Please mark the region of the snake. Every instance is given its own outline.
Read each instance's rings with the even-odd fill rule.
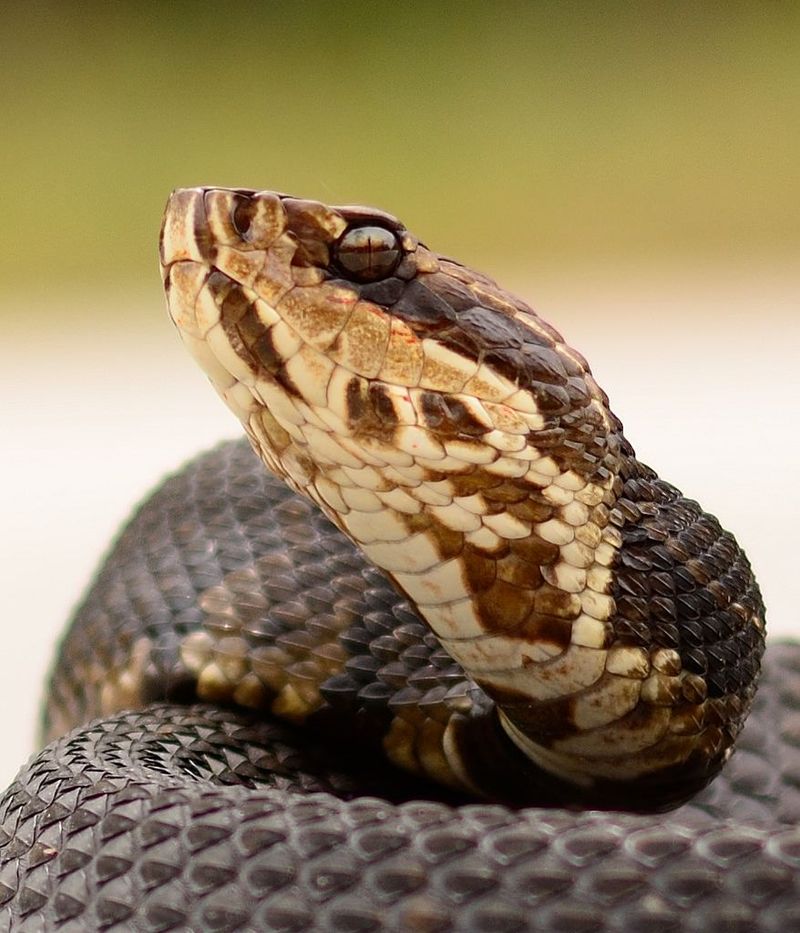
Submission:
[[[222,444],[171,476],[141,505],[113,545],[65,634],[51,673],[42,725],[43,747],[0,798],[0,920],[6,929],[447,930],[798,929],[800,646],[765,647],[765,608],[748,559],[730,531],[639,460],[584,358],[526,303],[481,273],[431,250],[390,213],[360,206],[339,207],[269,191],[202,187],[174,190],[164,213],[158,249],[168,312],[181,340],[245,430],[246,439]]]

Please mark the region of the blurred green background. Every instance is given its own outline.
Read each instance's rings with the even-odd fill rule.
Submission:
[[[301,3],[33,3],[5,7],[0,50],[3,120],[0,168],[4,222],[0,231],[0,288],[27,291],[93,283],[158,287],[154,269],[155,230],[166,193],[176,185],[213,184],[270,187],[334,202],[366,202],[396,212],[428,242],[467,261],[531,272],[594,262],[747,261],[796,255],[800,241],[800,3]]]
[[[205,184],[272,188],[336,203],[367,203],[397,213],[428,245],[494,275],[526,297],[586,355],[643,459],[721,516],[747,547],[764,588],[772,634],[796,635],[796,528],[800,526],[798,400],[800,392],[800,3],[760,2],[234,3],[60,2],[4,3],[0,36],[0,572],[4,611],[0,710],[7,711],[0,757],[0,787],[31,749],[41,686],[57,635],[109,539],[138,497],[191,453],[239,430],[178,342],[166,318],[155,256],[162,205],[172,187]]]

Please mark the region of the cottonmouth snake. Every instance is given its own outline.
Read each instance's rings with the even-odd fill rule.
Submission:
[[[773,930],[798,928],[800,647],[776,646],[768,653],[753,717],[723,775],[703,790],[726,762],[753,700],[764,644],[764,609],[746,557],[717,521],[639,462],[583,359],[525,305],[484,276],[431,252],[389,214],[243,190],[193,189],[172,193],[162,230],[161,256],[170,313],[182,338],[246,429],[251,445],[280,481],[265,472],[245,442],[221,446],[172,477],[143,505],[119,538],[67,633],[52,675],[43,730],[52,743],[23,769],[0,803],[0,906],[8,929]]]

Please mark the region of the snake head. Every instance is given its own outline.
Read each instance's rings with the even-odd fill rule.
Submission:
[[[279,194],[238,189],[196,188],[175,190],[167,205],[159,247],[169,312],[183,340],[237,417],[266,466],[318,505],[408,596],[446,649],[495,703],[503,731],[534,764],[576,785],[636,786],[672,798],[695,790],[722,766],[751,702],[763,643],[763,607],[745,557],[719,524],[637,460],[584,358],[526,304],[486,276],[431,251],[390,214],[361,207],[336,207]],[[444,743],[454,772],[464,772],[453,737]]]

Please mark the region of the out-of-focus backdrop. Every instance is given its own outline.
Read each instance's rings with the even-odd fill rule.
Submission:
[[[782,2],[721,4],[464,3],[61,3],[53,0],[7,7],[0,36],[0,334],[0,508],[0,572],[2,597],[0,786],[33,748],[37,710],[55,639],[115,528],[161,473],[238,428],[179,345],[165,317],[156,264],[156,241],[162,205],[174,186],[209,184],[269,187],[333,202],[374,204],[397,214],[430,245],[495,275],[527,298],[587,356],[642,458],[725,520],[745,544],[763,583],[772,634],[800,635],[797,604],[800,326],[800,5]]]

